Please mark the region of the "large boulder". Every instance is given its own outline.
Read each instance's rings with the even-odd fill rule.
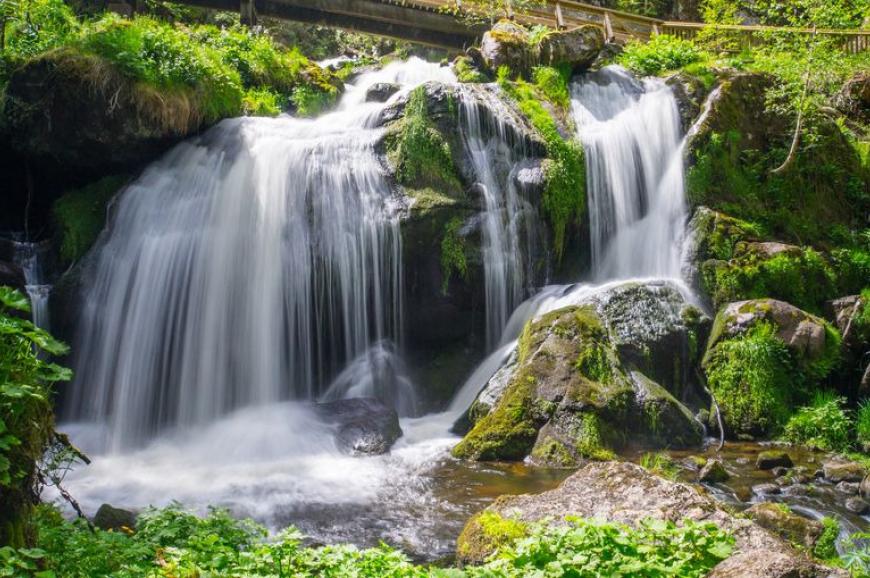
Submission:
[[[93,525],[98,528],[107,531],[115,531],[130,532],[135,530],[137,515],[132,511],[115,507],[109,504],[104,503],[98,509],[93,519]]]
[[[853,120],[865,123],[870,122],[870,73],[865,71],[857,73],[846,82],[839,92],[834,98],[834,104],[838,110]]]
[[[783,425],[801,399],[801,392],[813,387],[817,381],[827,376],[838,365],[841,342],[838,331],[823,320],[788,303],[772,299],[760,299],[732,303],[723,308],[716,317],[702,364],[711,391],[721,412],[727,434],[738,436],[760,436],[773,434]]]
[[[663,479],[634,464],[619,462],[589,463],[563,482],[557,489],[539,494],[501,497],[485,510],[506,519],[532,523],[543,521],[556,524],[563,523],[567,515],[621,523],[634,526],[647,519],[667,520],[678,523],[686,519],[713,523],[733,536],[735,543],[734,554],[715,568],[709,576],[724,576],[766,578],[848,576],[845,572],[817,564],[775,535],[749,519],[734,516],[714,500],[689,485]],[[493,542],[478,534],[486,529],[472,520],[460,537],[457,550],[463,561],[474,564],[483,560],[493,551],[485,548]]]
[[[703,429],[677,397],[687,385],[684,371],[693,329],[681,313],[689,308],[676,289],[667,283],[645,286],[632,283],[616,287],[571,306],[546,313],[528,322],[507,365],[496,373],[479,396],[470,413],[475,425],[453,452],[457,457],[481,460],[520,460],[530,455],[535,464],[569,467],[588,459],[603,459],[628,442],[655,447],[686,447],[700,443]]]
[[[352,398],[317,404],[316,409],[325,421],[336,425],[336,441],[339,448],[353,455],[374,455],[387,453],[391,447],[402,434],[396,411],[373,398]]]
[[[604,47],[604,36],[601,29],[595,26],[583,26],[568,30],[551,32],[544,36],[539,45],[539,63],[550,66],[559,67],[565,66],[576,72],[587,70]]]
[[[485,33],[481,43],[480,52],[483,62],[492,71],[497,71],[499,67],[506,66],[514,73],[528,75],[535,66],[544,65],[557,67],[566,66],[573,71],[581,71],[589,68],[604,47],[604,37],[600,28],[593,26],[583,26],[569,30],[549,32],[535,42],[526,28],[515,22],[508,20],[501,20]]]
[[[777,534],[790,543],[812,550],[823,533],[824,527],[822,523],[796,514],[789,509],[787,505],[763,502],[749,508],[746,513],[749,517],[761,526]]]

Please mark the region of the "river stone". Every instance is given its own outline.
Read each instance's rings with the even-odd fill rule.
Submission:
[[[395,410],[386,406],[378,400],[371,398],[354,398],[316,404],[316,409],[326,422],[336,424],[336,443],[341,450],[354,455],[374,455],[387,453],[395,441],[402,435],[397,414]]]
[[[125,529],[134,530],[136,526],[136,514],[129,510],[114,507],[108,504],[104,503],[98,509],[93,519],[94,526],[103,530],[122,531]]]
[[[507,518],[514,518],[524,522],[548,521],[554,524],[562,524],[566,516],[575,516],[633,525],[650,518],[676,522],[686,519],[713,523],[733,536],[735,540],[735,555],[715,567],[710,576],[773,577],[799,576],[806,578],[829,576],[848,576],[844,572],[817,564],[795,550],[780,538],[749,519],[735,517],[714,500],[691,485],[670,481],[655,475],[635,464],[614,461],[589,463],[565,480],[558,488],[544,493],[501,497],[485,510]],[[461,563],[478,563],[492,552],[485,549],[463,548],[467,543],[486,544],[476,533],[481,530],[468,525],[458,544]],[[751,568],[752,572],[736,573],[737,568]]]
[[[755,494],[764,496],[765,495],[775,495],[780,494],[782,490],[777,484],[771,483],[765,483],[752,486],[752,493]]]
[[[766,502],[762,502],[751,507],[745,512],[750,518],[763,527],[779,535],[788,542],[805,547],[810,550],[814,547],[824,528],[820,522],[803,517],[794,513],[785,505]]]
[[[849,495],[855,495],[859,493],[862,483],[854,482],[843,481],[836,484],[836,489],[840,492]]]
[[[861,482],[867,475],[867,469],[862,465],[856,462],[836,458],[826,461],[822,464],[825,478],[835,484],[843,481],[852,482]]]
[[[365,97],[366,102],[385,102],[394,94],[400,90],[399,84],[382,82],[373,84],[367,89]]]
[[[856,514],[861,515],[866,513],[870,509],[870,505],[862,498],[858,496],[854,496],[849,498],[845,502],[845,506],[847,510]]]
[[[859,491],[860,495],[866,499],[870,500],[870,475],[866,475],[861,481],[859,487]]]
[[[699,474],[699,482],[716,483],[724,482],[729,479],[730,475],[725,468],[721,460],[715,459],[707,462],[701,470]]]
[[[756,468],[762,470],[771,470],[776,467],[784,467],[789,468],[793,466],[793,463],[790,457],[786,452],[778,450],[769,450],[760,452],[756,460]]]

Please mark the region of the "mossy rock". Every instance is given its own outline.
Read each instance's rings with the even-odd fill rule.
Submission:
[[[653,447],[684,447],[699,444],[702,438],[702,429],[689,410],[663,387],[636,369],[630,369],[618,351],[619,338],[614,335],[614,327],[621,326],[615,315],[609,328],[599,308],[606,309],[608,301],[604,298],[599,302],[565,308],[547,313],[527,323],[520,336],[514,358],[496,374],[479,398],[487,410],[453,451],[460,458],[482,460],[518,460],[530,455],[533,463],[558,467],[573,467],[586,461],[607,459],[630,442]]]
[[[764,502],[754,505],[745,512],[751,519],[761,526],[775,533],[790,543],[800,548],[805,548],[811,551],[816,545],[823,532],[823,523],[796,514],[789,509],[787,505]]]
[[[768,299],[731,303],[717,314],[703,361],[709,387],[718,402],[727,433],[734,435],[765,436],[777,433],[800,401],[838,365],[841,340],[838,331],[825,321],[784,302]]]
[[[529,525],[517,519],[503,517],[497,513],[485,510],[473,516],[466,524],[457,540],[457,555],[464,563],[477,564],[485,562],[487,558],[503,546],[507,546],[528,535]]]

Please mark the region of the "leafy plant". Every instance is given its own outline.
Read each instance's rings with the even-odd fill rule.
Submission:
[[[38,481],[37,464],[54,436],[51,397],[51,384],[70,379],[70,371],[44,359],[42,353],[61,355],[67,352],[66,346],[22,316],[30,312],[30,305],[26,297],[14,289],[0,286],[0,544],[23,547],[31,542],[32,536],[29,520],[31,509],[39,494],[35,491]]]
[[[627,44],[618,61],[621,65],[639,74],[649,76],[661,74],[668,71],[674,71],[686,66],[706,59],[707,55],[692,42],[669,35],[654,35],[648,42],[633,41]]]
[[[846,400],[829,391],[820,391],[815,393],[812,403],[808,406],[799,409],[796,414],[791,417],[785,427],[783,437],[791,443],[801,444],[827,451],[846,451],[851,444],[852,434],[852,421],[844,409]]]
[[[680,466],[664,452],[657,452],[655,453],[645,453],[639,461],[639,465],[653,473],[665,478],[673,480],[678,478],[680,471]]]

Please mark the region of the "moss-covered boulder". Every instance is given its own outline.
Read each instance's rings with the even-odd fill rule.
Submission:
[[[520,24],[510,20],[501,20],[485,33],[481,43],[480,52],[485,65],[494,72],[504,65],[513,72],[528,76],[535,66],[543,65],[557,67],[565,67],[573,71],[580,71],[589,68],[604,47],[604,36],[600,28],[593,26],[584,26],[562,31],[550,31],[544,34],[531,34],[529,30]]]
[[[791,544],[812,550],[823,533],[824,527],[821,522],[809,519],[794,513],[784,504],[778,504],[765,502],[754,505],[745,512],[749,517],[761,526],[778,535]]]
[[[771,299],[735,302],[722,309],[715,320],[703,361],[709,387],[718,404],[728,434],[757,436],[773,434],[785,423],[796,404],[808,395],[820,380],[827,376],[839,361],[841,339],[838,331],[826,321],[784,302]]]
[[[674,372],[674,357],[689,351],[689,331],[677,311],[685,306],[675,289],[663,285],[646,287],[628,283],[578,305],[552,311],[528,322],[519,338],[517,348],[508,365],[496,373],[471,410],[471,418],[477,420],[471,430],[453,450],[456,457],[480,460],[518,460],[530,455],[534,464],[570,467],[589,459],[606,459],[628,443],[654,447],[685,447],[700,443],[702,431],[690,412],[668,389],[682,390],[682,372]],[[651,352],[661,352],[666,342],[677,348],[667,354],[671,362],[665,387],[651,377],[658,365],[647,359]],[[638,307],[630,308],[625,300],[632,295]],[[662,305],[653,307],[650,301],[661,300]],[[648,315],[649,323],[639,322]]]
[[[677,522],[688,519],[712,523],[729,533],[734,539],[734,552],[731,557],[719,563],[709,575],[721,577],[737,577],[782,578],[793,576],[808,578],[839,578],[847,576],[846,572],[820,565],[781,538],[750,519],[733,515],[714,499],[690,485],[671,481],[655,475],[635,464],[611,461],[587,464],[568,478],[556,489],[544,493],[502,497],[468,522],[457,543],[457,556],[461,562],[475,563],[485,559],[510,537],[521,536],[529,524],[545,521],[550,524],[563,524],[568,515],[636,526],[649,519]]]

